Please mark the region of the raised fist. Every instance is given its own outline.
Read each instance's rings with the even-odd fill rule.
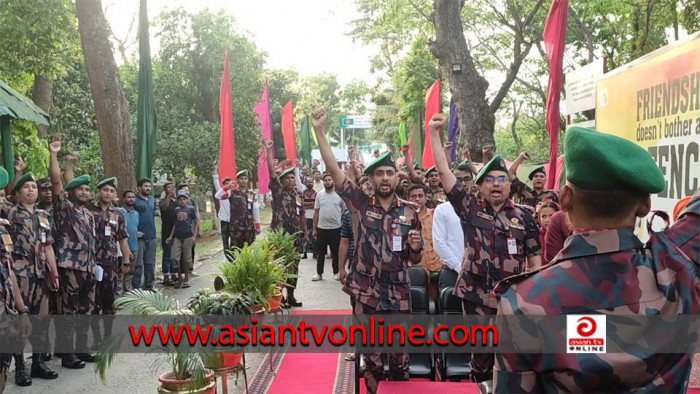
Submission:
[[[443,114],[437,113],[439,114],[435,114],[429,122],[429,129],[432,130],[441,130],[442,128],[445,124],[445,118]]]
[[[325,109],[321,108],[317,109],[312,112],[312,125],[315,129],[325,127],[327,120],[327,115]]]
[[[49,147],[50,152],[55,153],[56,153],[60,152],[61,148],[61,137],[58,135],[54,135],[50,144]]]

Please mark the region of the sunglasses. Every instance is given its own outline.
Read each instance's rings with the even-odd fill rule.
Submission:
[[[490,176],[486,176],[485,178],[485,182],[489,183],[493,183],[496,179],[500,183],[504,183],[508,181],[508,177],[504,176],[496,176],[498,177]]]

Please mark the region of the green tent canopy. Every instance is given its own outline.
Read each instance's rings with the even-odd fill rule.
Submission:
[[[2,143],[2,151],[4,159],[4,166],[8,173],[11,183],[14,179],[14,155],[12,149],[10,127],[10,119],[19,119],[50,126],[49,115],[35,104],[28,98],[17,92],[4,82],[0,80],[0,139]]]

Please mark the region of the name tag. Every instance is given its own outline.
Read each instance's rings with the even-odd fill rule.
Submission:
[[[40,234],[41,243],[46,243],[46,233],[43,231],[41,231]]]
[[[110,235],[111,237],[111,226],[105,226],[104,235],[109,237]]]
[[[510,255],[516,255],[518,252],[516,239],[511,237],[509,238],[507,238],[507,242],[508,252]]]
[[[382,219],[382,215],[378,213],[371,211],[366,211],[366,216],[367,216],[374,219],[380,220]]]
[[[402,238],[402,236],[396,236],[396,235],[392,237],[392,251],[394,252],[398,252],[403,251]]]
[[[478,213],[477,211],[477,216],[485,219],[491,221],[493,221],[493,216],[487,214],[481,211],[479,211]]]

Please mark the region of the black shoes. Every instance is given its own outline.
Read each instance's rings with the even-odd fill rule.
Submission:
[[[79,359],[77,355],[73,353],[64,354],[62,358],[62,366],[66,368],[73,369],[81,369],[85,367],[85,362]]]
[[[22,354],[14,354],[15,366],[15,382],[18,386],[23,387],[32,386],[32,380],[28,374],[26,373],[25,366],[24,358]]]
[[[47,367],[41,354],[33,354],[32,360],[31,373],[32,378],[48,379],[49,380],[58,378],[58,373],[52,370]]]
[[[84,362],[91,362],[89,363],[95,362],[96,357],[95,356],[94,354],[90,353],[79,353],[75,355],[79,358],[77,359],[79,359]]]

